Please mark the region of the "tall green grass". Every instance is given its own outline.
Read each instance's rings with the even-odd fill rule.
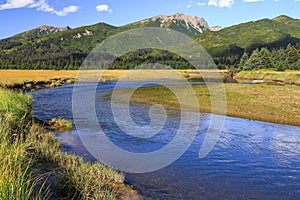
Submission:
[[[30,162],[26,156],[26,147],[22,142],[16,141],[13,143],[11,143],[9,134],[8,129],[5,125],[7,121],[2,118],[0,121],[1,125],[0,132],[0,158],[1,156],[0,163],[0,199],[29,199],[31,196],[33,190],[32,185],[28,162]]]
[[[0,199],[27,199],[32,198],[34,190],[34,180],[29,169],[32,162],[31,158],[27,156],[27,143],[23,141],[30,118],[29,108],[30,104],[30,98],[24,95],[4,90],[0,90],[0,161]]]
[[[57,183],[54,187],[50,188],[53,196],[66,199],[108,199],[106,200],[117,199],[121,195],[121,191],[126,190],[126,186],[123,184],[124,180],[124,176],[109,168],[100,163],[93,163],[85,162],[82,158],[67,154],[60,151],[60,143],[54,138],[53,134],[45,132],[41,127],[34,125],[31,130],[31,140],[32,140],[30,149],[34,152],[36,164],[40,165],[44,163],[49,163],[53,166],[55,166],[56,172],[59,176]]]
[[[130,192],[130,188],[124,185],[124,176],[121,174],[99,163],[90,163],[86,162],[81,158],[61,152],[59,141],[54,138],[53,134],[48,132],[43,128],[33,123],[31,112],[31,98],[22,94],[9,91],[0,88],[0,200],[16,200],[39,199],[110,199],[118,199]]]

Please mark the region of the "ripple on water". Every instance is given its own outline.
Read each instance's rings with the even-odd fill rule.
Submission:
[[[227,117],[220,140],[209,155],[202,159],[198,159],[198,153],[203,140],[204,134],[208,127],[211,116],[202,114],[201,120],[196,138],[186,153],[178,160],[168,167],[154,172],[142,174],[126,174],[126,179],[138,189],[142,195],[150,199],[300,199],[300,127],[289,126],[263,122]],[[111,116],[110,105],[103,97],[110,90],[114,88],[114,83],[102,83],[97,86],[97,98],[98,116],[101,126],[113,142],[126,150],[136,152],[149,152],[165,146],[174,137],[181,116],[175,111],[170,112],[164,130],[155,137],[140,139],[122,133],[113,121]],[[34,115],[42,120],[60,117],[72,120],[72,86],[64,86],[60,88],[44,89],[31,93],[33,100]],[[89,160],[95,160],[88,152],[80,141],[75,129],[72,133],[57,135],[61,142],[65,151],[78,154]],[[149,123],[148,108],[138,105],[131,105],[132,117],[143,125]],[[86,124],[85,130],[90,138],[96,137],[96,127]],[[135,82],[123,83],[122,87],[135,87]],[[85,92],[89,83],[82,83],[82,92]]]

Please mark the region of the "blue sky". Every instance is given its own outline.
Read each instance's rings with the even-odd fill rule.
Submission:
[[[147,18],[161,14],[170,15],[179,12],[189,15],[203,17],[207,20],[210,26],[220,25],[224,27],[252,20],[257,20],[263,18],[273,18],[282,14],[291,16],[291,17],[300,19],[300,0],[126,0],[88,0],[84,1],[76,0],[0,0],[0,38],[5,38],[30,29],[43,25],[51,25],[61,27],[67,25],[74,28],[79,26],[103,22],[118,26]]]

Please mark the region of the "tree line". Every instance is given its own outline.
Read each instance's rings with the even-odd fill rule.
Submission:
[[[300,70],[300,43],[296,44],[298,45],[292,46],[290,43],[285,49],[283,48],[270,50],[266,48],[257,49],[252,52],[251,54],[245,53],[241,57],[239,66],[241,70],[248,70],[267,69],[271,69],[279,71],[290,70]]]

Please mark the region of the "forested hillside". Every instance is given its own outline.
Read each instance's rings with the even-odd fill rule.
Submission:
[[[285,49],[277,49],[270,51],[266,48],[263,48],[259,50],[258,49],[254,50],[249,56],[247,53],[244,53],[241,59],[240,64],[240,68],[244,70],[263,69],[273,69],[278,71],[291,70],[300,70],[300,43],[299,43],[295,46],[290,45]]]
[[[249,56],[255,49],[260,49],[264,47],[270,50],[283,48],[284,49],[290,44],[293,46],[300,42],[300,20],[291,18],[287,16],[280,16],[273,19],[264,19],[253,22],[245,23],[229,27],[213,33],[206,33],[196,36],[195,38],[200,44],[204,46],[214,59],[217,65],[221,67],[225,65],[238,66],[241,56],[246,52]]]
[[[206,21],[202,18],[186,16],[182,14],[176,14],[171,16],[158,16],[120,27],[116,27],[103,23],[71,29],[70,27],[58,28],[49,26],[45,26],[19,34],[10,38],[0,40],[0,69],[78,69],[81,65],[85,58],[94,47],[110,36],[126,30],[142,27],[164,27],[173,29],[194,37],[212,56],[219,68],[224,68],[228,66],[240,67],[245,69],[269,68],[278,70],[291,69],[299,69],[300,20],[291,18],[283,15],[273,19],[263,19],[258,21],[245,23],[226,28],[220,30],[220,27],[209,27]],[[131,52],[117,59],[110,67],[114,69],[118,68],[127,69],[132,68],[143,63],[158,63],[166,64],[174,68],[179,69],[191,68],[193,67],[182,58],[169,52],[155,49],[142,49],[142,50]]]

